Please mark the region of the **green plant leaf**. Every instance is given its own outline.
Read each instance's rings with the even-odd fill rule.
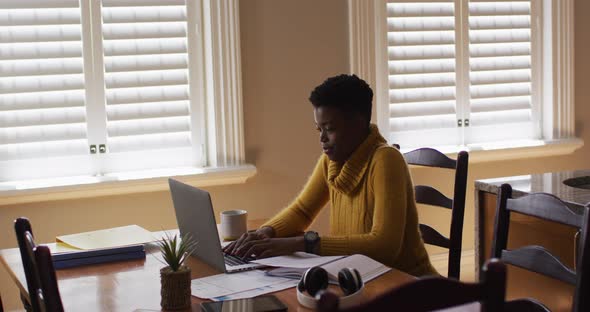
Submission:
[[[190,255],[195,250],[197,246],[197,242],[193,240],[192,236],[187,233],[180,239],[176,234],[172,237],[167,233],[165,233],[165,237],[158,241],[157,244],[160,250],[165,263],[170,267],[172,271],[178,271],[183,264]]]

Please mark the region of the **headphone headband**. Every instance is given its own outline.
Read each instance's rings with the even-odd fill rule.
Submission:
[[[344,309],[354,306],[360,303],[362,298],[362,294],[364,291],[364,283],[359,290],[347,296],[339,297],[339,308]],[[301,291],[297,287],[297,298],[299,303],[305,307],[311,309],[315,309],[319,298],[315,298]]]
[[[297,286],[297,298],[299,303],[305,307],[312,309],[315,309],[319,298],[317,297],[321,291],[327,288],[328,282],[328,276],[326,271],[320,267],[312,267],[305,272]],[[361,302],[362,296],[364,289],[364,284],[358,270],[351,268],[344,268],[338,273],[340,287],[345,293],[349,290],[349,294],[339,298],[339,306],[342,308],[347,308],[356,305]],[[311,294],[315,294],[315,299]]]

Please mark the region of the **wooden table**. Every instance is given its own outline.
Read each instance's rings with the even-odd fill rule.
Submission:
[[[57,271],[58,284],[65,310],[71,311],[160,311],[160,288],[159,271],[163,264],[159,261],[161,257],[156,246],[149,243],[146,247],[146,259],[117,262],[71,268]],[[415,280],[415,277],[394,269],[365,285],[365,299],[372,298],[393,287]],[[26,280],[18,248],[0,250],[0,260],[22,293],[27,295]],[[186,264],[191,267],[193,279],[221,273],[194,257],[190,257]],[[297,303],[295,288],[291,288],[273,294],[289,307],[289,311],[310,311]],[[192,311],[201,311],[199,304],[205,300],[192,296]],[[453,309],[453,311],[480,311],[472,308]]]

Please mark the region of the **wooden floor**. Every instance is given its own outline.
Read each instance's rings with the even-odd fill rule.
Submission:
[[[460,276],[460,280],[468,282],[473,282],[476,280],[475,275],[475,257],[474,250],[465,250],[462,252],[461,263]],[[433,265],[438,272],[444,276],[446,276],[447,271],[448,257],[448,253],[430,255],[430,259]]]

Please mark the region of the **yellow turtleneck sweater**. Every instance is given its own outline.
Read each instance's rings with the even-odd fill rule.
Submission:
[[[329,200],[331,205],[330,218],[330,235],[321,235],[320,248],[320,255],[330,255],[363,254],[389,266],[416,276],[438,274],[431,264],[419,232],[417,211],[414,198],[413,187],[408,168],[402,155],[398,150],[387,145],[386,140],[380,135],[376,126],[371,125],[370,134],[344,163],[330,161],[326,155],[322,155],[305,187],[292,204],[262,226],[271,226],[275,231],[277,237],[293,236],[305,230]]]

